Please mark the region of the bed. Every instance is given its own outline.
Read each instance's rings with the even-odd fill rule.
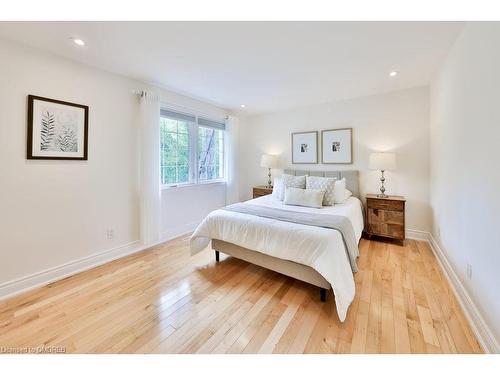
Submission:
[[[334,293],[338,316],[341,321],[345,320],[348,308],[354,297],[355,289],[353,273],[357,271],[356,259],[359,254],[357,248],[364,225],[362,204],[359,198],[358,171],[332,171],[324,172],[312,171],[284,170],[285,173],[299,176],[304,175],[346,178],[346,186],[353,194],[345,203],[318,209],[314,208],[285,205],[270,194],[238,204],[246,210],[230,210],[232,206],[211,212],[196,229],[191,238],[191,253],[195,254],[203,250],[211,243],[218,261],[220,252],[303,281],[319,287],[322,301],[326,301],[326,293],[331,287]],[[351,245],[345,241],[346,232],[329,227],[328,223],[340,219],[352,226]],[[264,212],[276,212],[280,215],[259,214],[260,210]],[[311,220],[320,224],[309,225]],[[301,221],[288,218],[301,217]],[[353,250],[352,241],[356,242]]]

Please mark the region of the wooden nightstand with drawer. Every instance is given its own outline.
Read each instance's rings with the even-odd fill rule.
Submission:
[[[272,187],[270,188],[264,185],[260,186],[257,186],[253,187],[253,198],[256,198],[267,195],[272,194],[273,189]]]
[[[405,238],[405,198],[400,196],[390,196],[387,198],[380,198],[375,194],[367,194],[366,199],[367,208],[366,213],[366,227],[365,232],[370,239],[373,236],[377,236],[399,240],[403,245]]]

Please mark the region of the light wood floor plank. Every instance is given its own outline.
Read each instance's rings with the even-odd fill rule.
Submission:
[[[0,346],[14,348],[46,345],[63,346],[67,352],[78,353],[352,353],[482,353],[481,349],[427,242],[407,240],[404,246],[361,239],[360,245],[359,272],[355,275],[356,293],[345,322],[339,322],[331,291],[327,303],[320,303],[318,288],[224,255],[219,263],[215,262],[213,252],[208,250],[191,257],[189,253],[189,237],[185,236],[106,264],[5,301],[0,302]]]
[[[281,302],[287,305],[287,307],[268,336],[267,336],[258,353],[266,354],[268,353],[272,353],[280,339],[291,322],[302,302],[306,296],[306,290],[301,289],[296,292],[288,299],[284,298]]]
[[[283,354],[287,353],[291,345],[301,329],[305,326],[303,319],[304,319],[304,314],[308,307],[312,299],[310,298],[304,298],[301,304],[297,306],[297,310],[293,317],[289,323],[285,328],[285,331],[281,335],[278,342],[274,345],[273,353],[279,354]]]
[[[228,330],[220,340],[210,352],[219,354],[226,353],[238,339],[247,329],[266,306],[268,306],[269,301],[273,298],[276,293],[282,288],[285,281],[285,277],[281,277],[273,280],[269,280],[271,283],[264,293],[241,320],[235,325]],[[205,345],[199,350],[203,353],[205,349]],[[208,345],[212,346],[212,342]]]
[[[404,291],[403,293],[401,273],[398,269],[395,273],[392,285],[393,312],[394,326],[395,352],[398,353],[407,354],[411,353],[411,349],[408,329],[408,325],[405,308]]]

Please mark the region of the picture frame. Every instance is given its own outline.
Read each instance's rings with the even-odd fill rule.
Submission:
[[[291,134],[292,154],[292,164],[318,164],[318,131],[309,131],[307,132],[296,132]]]
[[[27,159],[52,160],[88,160],[88,128],[89,106],[33,95],[28,95],[27,134]]]
[[[352,164],[353,162],[352,128],[340,128],[338,129],[334,129],[322,130],[321,134],[322,154],[322,164]]]

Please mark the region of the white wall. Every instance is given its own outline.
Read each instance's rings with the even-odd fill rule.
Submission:
[[[499,297],[500,275],[500,200],[498,195],[500,184],[500,71],[500,27],[499,23],[468,23],[431,85],[431,200],[434,221],[433,234],[452,266],[499,342],[500,338],[500,301]],[[467,277],[467,264],[472,265],[472,280]]]
[[[206,215],[212,211],[225,206],[226,202],[226,187],[225,183],[219,183],[211,183],[173,188],[169,188],[162,190],[162,198],[161,237],[165,239],[173,238],[181,234],[193,231]]]
[[[224,116],[224,111],[207,104],[116,75],[92,68],[30,48],[0,40],[0,214],[0,289],[4,283],[114,248],[135,243],[139,237],[137,125],[138,98],[130,93],[138,89],[154,89],[167,102],[192,108],[204,113]],[[89,105],[89,161],[48,161],[26,160],[26,119],[28,94],[36,95]],[[193,211],[192,217],[186,214],[201,193],[205,199],[222,206],[225,195],[223,189],[201,188],[183,191],[179,202],[185,202],[182,206],[169,204],[176,201],[174,191],[163,195],[162,211],[169,219],[163,219],[165,233],[176,235],[175,231],[168,228],[173,222],[171,218],[182,212],[176,221],[177,226],[202,218],[206,210]],[[109,241],[105,235],[108,228],[114,228],[115,238]]]
[[[370,151],[393,151],[397,153],[397,170],[386,173],[387,194],[404,195],[407,199],[407,229],[430,231],[430,219],[428,184],[429,180],[429,129],[428,88],[417,88],[387,94],[365,97],[258,116],[247,117],[240,128],[240,150],[242,175],[240,179],[240,198],[245,199],[250,198],[252,185],[267,183],[267,170],[259,166],[260,156],[264,153],[279,154],[282,168],[325,170],[356,169],[360,170],[360,185],[361,193],[378,193],[380,184],[380,172],[368,170],[368,160]],[[314,165],[291,165],[291,133],[299,131],[330,129],[344,127],[353,127],[353,165],[318,164]]]

